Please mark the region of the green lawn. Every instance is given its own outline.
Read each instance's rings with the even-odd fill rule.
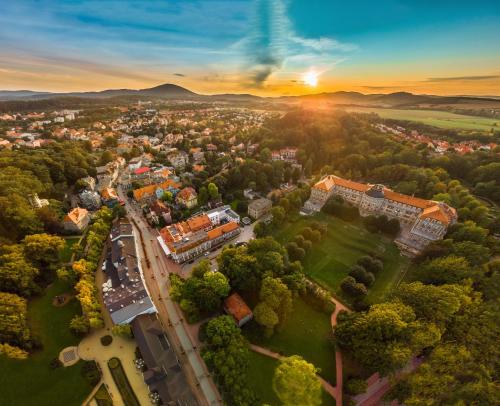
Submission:
[[[72,247],[79,241],[80,237],[76,237],[74,238],[69,238],[65,239],[65,245],[63,249],[61,250],[60,255],[60,259],[62,263],[66,263],[70,262],[72,255]]]
[[[44,348],[29,356],[28,360],[15,360],[0,358],[0,404],[5,405],[41,406],[64,405],[80,405],[92,389],[81,374],[81,362],[73,366],[66,368],[62,367],[52,371],[49,366],[50,361],[58,356],[60,351],[67,346],[76,345],[79,340],[69,332],[69,322],[74,315],[80,312],[80,304],[73,298],[68,304],[62,307],[54,307],[52,303],[53,297],[69,290],[69,286],[57,280],[53,285],[47,288],[44,295],[31,301],[29,305],[29,318],[33,334],[38,336]]]
[[[345,110],[366,113],[376,113],[382,118],[420,122],[424,124],[434,126],[439,128],[452,129],[477,130],[489,131],[493,128],[496,128],[494,124],[500,125],[500,120],[491,118],[464,115],[448,112],[436,110],[396,109],[385,108],[359,107],[346,107]]]
[[[272,358],[250,351],[250,365],[247,373],[249,386],[258,397],[260,405],[264,404],[272,406],[280,406],[281,404],[277,396],[272,388],[272,383],[274,372],[278,365],[278,361]],[[322,390],[322,405],[327,406],[335,406],[335,401],[329,394]]]
[[[297,220],[282,227],[274,235],[278,240],[285,244],[301,231],[305,227],[315,221],[319,221],[328,224],[328,233],[319,243],[315,243],[304,259],[304,272],[312,279],[335,294],[350,302],[349,297],[343,297],[340,287],[340,283],[358,259],[364,255],[379,255],[384,263],[384,270],[378,275],[374,284],[369,290],[367,301],[373,303],[381,300],[390,289],[408,260],[401,256],[398,249],[391,239],[378,234],[368,233],[360,223],[350,223],[325,214],[320,213],[312,217],[302,217]]]
[[[320,375],[333,384],[335,384],[335,354],[333,346],[328,340],[329,335],[331,331],[330,315],[317,311],[310,306],[300,298],[294,299],[294,307],[292,313],[281,330],[268,339],[262,335],[255,322],[249,323],[243,328],[243,332],[252,343],[268,348],[285,356],[295,355],[299,355],[309,362],[321,369]]]

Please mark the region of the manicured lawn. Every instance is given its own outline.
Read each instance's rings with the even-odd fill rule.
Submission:
[[[262,335],[255,322],[249,323],[243,328],[243,332],[251,342],[267,348],[286,356],[295,355],[299,355],[309,362],[321,369],[320,375],[333,384],[335,384],[335,354],[333,346],[328,340],[331,330],[330,315],[317,311],[307,304],[300,298],[294,299],[294,307],[292,313],[281,330],[268,339]]]
[[[247,373],[249,387],[253,390],[258,397],[259,401],[259,404],[280,405],[280,401],[272,388],[272,382],[275,370],[278,365],[278,361],[272,358],[250,351],[250,364]]]
[[[122,365],[120,360],[117,358],[111,358],[108,362],[108,366],[111,372],[114,381],[120,393],[125,406],[141,406],[130,384]]]
[[[282,405],[272,387],[272,382],[275,370],[277,368],[279,361],[251,351],[250,354],[250,365],[247,374],[249,387],[251,388],[258,397],[259,404],[266,404],[272,406],[278,406]],[[328,406],[335,405],[335,401],[329,394],[322,390],[322,405]]]
[[[39,338],[44,348],[29,356],[28,360],[13,360],[0,358],[0,404],[5,405],[41,406],[64,405],[80,405],[92,389],[81,374],[82,361],[71,367],[61,367],[54,370],[49,367],[50,361],[58,356],[60,351],[67,346],[76,345],[79,340],[69,330],[69,322],[74,315],[80,313],[80,304],[73,298],[69,303],[62,307],[53,307],[52,302],[54,296],[67,292],[71,287],[57,280],[53,285],[47,288],[44,295],[31,301],[29,305],[29,318],[33,334]]]
[[[72,248],[74,244],[78,243],[78,242],[80,238],[78,237],[74,237],[76,238],[69,238],[65,240],[65,245],[63,249],[61,250],[60,255],[60,259],[62,263],[66,263],[70,261],[72,256]]]
[[[302,217],[297,220],[282,227],[275,233],[275,237],[280,241],[285,244],[289,241],[303,229],[315,221],[323,222],[328,224],[328,234],[318,243],[314,243],[312,248],[303,260],[304,270],[309,277],[336,295],[343,297],[347,302],[351,299],[343,296],[339,284],[359,258],[365,255],[377,255],[381,257],[384,263],[384,270],[378,275],[374,284],[369,290],[367,301],[372,303],[382,300],[397,279],[402,267],[409,261],[400,255],[397,247],[389,238],[376,234],[369,233],[359,222],[355,223],[346,222],[335,217],[320,213],[312,217]]]

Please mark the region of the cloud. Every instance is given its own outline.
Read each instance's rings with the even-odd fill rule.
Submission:
[[[182,77],[186,77],[186,75],[181,73],[173,73],[174,76]]]
[[[245,37],[234,45],[232,49],[238,49],[243,52],[246,62],[244,69],[247,73],[249,86],[256,87],[262,87],[272,74],[279,73],[294,72],[314,66],[323,71],[329,70],[336,64],[343,60],[337,53],[345,53],[357,49],[356,45],[343,43],[331,37],[306,38],[297,34],[287,14],[286,6],[284,0],[255,0],[253,14],[250,21],[251,26],[250,31]]]
[[[476,81],[485,80],[496,79],[500,79],[500,75],[477,75],[473,76],[451,77],[429,78],[424,81],[427,82],[438,82],[459,81]]]

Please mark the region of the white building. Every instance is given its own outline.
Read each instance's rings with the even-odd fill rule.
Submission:
[[[442,239],[450,225],[456,222],[457,218],[456,210],[445,203],[417,198],[395,192],[382,185],[364,184],[348,180],[332,175],[326,175],[312,187],[310,198],[304,205],[305,209],[315,212],[320,210],[331,196],[339,196],[349,203],[359,208],[360,215],[364,216],[371,215],[385,215],[389,218],[395,218],[399,220],[402,230],[395,242],[404,253],[411,255],[416,255],[431,242]]]

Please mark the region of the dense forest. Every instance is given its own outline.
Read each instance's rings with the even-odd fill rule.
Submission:
[[[53,142],[45,147],[37,149],[26,149],[4,150],[0,151],[0,240],[7,242],[19,241],[27,235],[45,231],[50,232],[59,231],[57,225],[64,213],[63,209],[67,192],[74,186],[77,180],[83,177],[95,175],[94,158],[81,142]],[[51,205],[38,209],[33,209],[29,202],[29,196],[37,192],[39,197],[49,199]]]

